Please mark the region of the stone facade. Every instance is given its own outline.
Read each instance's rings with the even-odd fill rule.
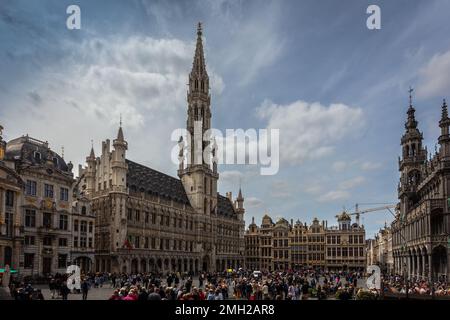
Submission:
[[[366,265],[366,246],[365,231],[364,227],[355,223],[351,224],[351,217],[345,211],[341,215],[337,216],[338,226],[333,226],[325,229],[326,243],[326,267],[330,270],[364,270]]]
[[[261,270],[261,250],[262,252],[261,243],[261,239],[258,228],[254,221],[254,216],[252,222],[249,226],[246,232],[245,237],[245,264],[246,268],[253,270]]]
[[[19,269],[20,265],[20,257],[22,246],[23,236],[20,229],[22,222],[21,216],[20,199],[23,187],[23,182],[21,178],[10,165],[8,166],[5,160],[6,143],[2,138],[2,128],[0,125],[0,269],[7,265],[14,269]]]
[[[71,163],[67,164],[62,157],[49,148],[49,143],[32,138],[27,135],[9,141],[6,145],[5,155],[3,160],[7,167],[15,173],[23,182],[23,188],[16,190],[15,197],[14,235],[18,240],[14,256],[21,276],[43,275],[58,273],[65,273],[67,267],[71,262],[70,256],[72,244],[71,220],[72,204],[72,190],[74,181]]]
[[[180,151],[179,178],[172,177],[127,159],[128,143],[125,139],[122,126],[111,146],[110,140],[103,141],[100,155],[96,157],[93,148],[86,160],[86,166],[80,169],[80,187],[84,196],[89,199],[92,211],[96,217],[95,230],[95,240],[96,270],[112,272],[180,271],[222,270],[243,266],[244,258],[244,199],[240,190],[237,198],[233,201],[232,194],[220,195],[217,191],[217,183],[219,176],[216,163],[196,158],[208,144],[201,145],[193,143],[187,146],[187,155],[184,155],[184,147]],[[187,131],[194,135],[194,127],[200,123],[201,133],[205,133],[211,126],[211,98],[209,92],[209,82],[203,50],[201,25],[199,24],[197,35],[197,41],[193,65],[189,78]],[[180,146],[185,143],[180,138]],[[211,155],[214,161],[213,151]]]
[[[440,135],[438,139],[439,149],[435,149],[434,155],[428,154],[427,148],[423,146],[423,135],[418,128],[418,123],[415,118],[415,110],[410,99],[405,126],[405,132],[401,139],[402,155],[399,159],[400,182],[398,186],[399,210],[392,224],[394,267],[394,272],[408,276],[436,280],[440,278],[448,278],[450,274],[450,265],[448,264],[450,252],[448,248],[450,232],[449,208],[450,202],[450,140],[449,129],[450,121],[445,100],[442,105],[441,121],[439,121]]]
[[[72,244],[71,259],[72,263],[79,266],[82,271],[89,272],[94,271],[95,253],[95,247],[94,243],[95,237],[95,215],[93,211],[89,200],[79,189],[78,182],[74,187],[74,200],[72,204]],[[77,182],[82,181],[79,178]]]
[[[329,227],[326,221],[319,222],[316,217],[310,225],[298,221],[294,223],[281,218],[275,224],[267,214],[263,217],[261,226],[257,226],[253,219],[245,234],[246,251],[246,268],[254,270],[262,270],[266,271],[296,269],[306,266],[326,270],[361,270],[365,268],[366,262],[366,255],[365,232],[364,227],[357,224],[351,224],[350,216],[344,212],[338,216],[338,226]]]
[[[379,232],[375,235],[374,239],[367,240],[367,265],[378,265],[383,273],[388,274],[392,274],[394,270],[393,269],[393,264],[392,237],[392,233],[391,228],[385,225],[385,227],[379,230]]]

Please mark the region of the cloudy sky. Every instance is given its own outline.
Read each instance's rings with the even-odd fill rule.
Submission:
[[[173,130],[186,125],[186,83],[194,52],[196,22],[204,23],[204,46],[211,83],[213,126],[219,129],[280,128],[280,170],[276,176],[260,176],[258,166],[221,166],[219,190],[236,194],[240,183],[246,199],[246,223],[254,216],[258,223],[266,211],[275,219],[279,216],[309,222],[315,217],[334,223],[334,216],[345,208],[352,211],[356,202],[363,208],[395,202],[398,178],[397,163],[408,101],[408,88],[413,85],[417,119],[429,150],[434,150],[439,131],[438,123],[442,98],[450,98],[450,24],[448,20],[450,1],[439,0],[419,1],[310,0],[300,1],[205,1],[74,1],[34,1],[0,0],[0,120],[7,140],[27,133],[39,139],[47,140],[55,151],[65,148],[65,159],[81,164],[89,151],[92,138],[96,152],[104,139],[115,137],[121,113],[126,138],[129,142],[128,158],[176,176],[176,166],[170,162],[170,152],[174,144],[169,138]],[[362,220],[370,236],[392,218],[387,211],[366,214]],[[75,3],[81,7],[81,30],[67,30],[66,25],[66,7]],[[381,30],[368,30],[366,26],[368,4],[381,6]]]

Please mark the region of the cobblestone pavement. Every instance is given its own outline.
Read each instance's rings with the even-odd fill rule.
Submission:
[[[89,290],[88,296],[88,300],[106,300],[110,297],[113,292],[113,290],[110,286],[109,284],[106,285],[100,288],[93,288]],[[52,300],[51,295],[51,293],[47,286],[36,286],[41,289],[44,296],[45,300]],[[68,300],[82,300],[82,294],[76,294],[72,293],[68,295]],[[56,300],[61,300],[60,296],[55,299]]]
[[[88,295],[88,300],[107,300],[112,294],[114,290],[109,283],[105,283],[102,287],[96,288],[90,288]],[[44,296],[45,300],[51,300],[51,293],[47,285],[41,285],[36,287],[41,289]],[[68,300],[82,300],[82,294],[72,293],[68,295]],[[358,287],[365,287],[365,279],[358,279]],[[229,297],[233,300],[233,289],[230,284],[229,291]],[[194,287],[199,285],[198,278],[195,277],[193,283]],[[323,278],[319,279],[319,284],[323,285]],[[162,280],[163,285],[165,285],[167,281]],[[61,300],[61,297],[57,297],[56,300]],[[310,298],[311,300],[315,300],[315,298]],[[332,299],[334,297],[329,297]]]

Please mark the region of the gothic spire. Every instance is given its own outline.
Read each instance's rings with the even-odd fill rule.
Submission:
[[[117,140],[122,141],[124,141],[124,136],[123,131],[121,126],[120,126],[118,131]]]
[[[90,153],[88,158],[94,160],[95,160],[95,154],[93,145],[93,141],[91,138],[91,148]]]
[[[441,122],[440,120],[441,125],[444,121],[448,122],[449,118],[448,117],[448,113],[447,106],[445,98],[443,101],[442,107]]]
[[[93,147],[91,147],[90,156],[89,157],[93,159],[95,159],[95,155]]]
[[[117,140],[123,142],[124,140],[124,136],[122,128],[122,115],[120,114],[119,130],[118,131]]]
[[[196,74],[199,76],[203,74],[207,74],[205,66],[206,66],[203,48],[202,37],[202,25],[199,21],[197,31],[197,38],[195,54],[194,58],[192,71],[191,74]]]
[[[239,188],[239,192],[238,195],[237,200],[243,200],[243,198],[241,188]]]
[[[412,93],[414,90],[414,89],[410,87],[409,91],[409,107],[407,113],[407,120],[405,124],[405,128],[408,129],[416,129],[417,127],[417,122],[415,118],[415,110],[412,103]]]

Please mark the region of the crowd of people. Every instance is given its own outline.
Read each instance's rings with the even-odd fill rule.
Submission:
[[[396,294],[402,294],[417,295],[444,296],[450,296],[450,287],[446,281],[442,281],[430,282],[430,281],[418,278],[412,278],[407,281],[405,281],[403,277],[398,275],[394,275],[390,276],[385,276],[383,283],[384,292]]]
[[[383,276],[381,290],[366,290],[358,281],[368,276],[361,272],[329,272],[306,268],[294,271],[254,272],[241,269],[231,272],[201,273],[195,276],[191,273],[149,273],[133,274],[97,273],[83,274],[79,285],[75,288],[67,283],[67,275],[58,274],[48,278],[48,287],[51,299],[58,299],[67,300],[69,294],[81,294],[83,301],[87,299],[91,288],[107,288],[113,290],[108,300],[226,300],[230,299],[247,300],[306,300],[312,298],[321,300],[330,298],[343,300],[371,298],[376,299],[385,294],[391,293],[395,295],[409,294],[414,295],[450,296],[450,288],[447,283],[443,281],[432,283],[428,281],[419,279],[411,279],[407,282],[400,276]],[[10,289],[14,298],[18,300],[43,300],[44,296],[39,288],[34,288],[31,282],[23,282],[11,281]]]
[[[51,299],[57,299],[68,300],[69,294],[82,294],[82,299],[87,300],[89,290],[93,287],[101,287],[106,282],[110,280],[108,274],[104,274],[96,273],[98,274],[90,273],[82,276],[79,286],[71,286],[68,282],[68,275],[64,274],[56,274],[48,278],[48,287]],[[11,279],[9,288],[12,296],[17,300],[44,300],[44,296],[41,289],[33,286],[33,281],[29,279],[23,279],[21,282],[16,279]]]
[[[340,299],[350,299],[354,298],[357,279],[363,276],[359,273],[322,273],[311,270],[307,270],[292,272],[276,272],[256,274],[241,270],[236,272],[206,273],[200,274],[194,284],[193,278],[188,275],[182,275],[178,273],[169,273],[165,279],[159,274],[111,275],[111,285],[115,289],[109,300],[221,300],[234,299],[257,300],[304,300],[313,297],[320,299],[326,299],[331,296],[336,296]]]

